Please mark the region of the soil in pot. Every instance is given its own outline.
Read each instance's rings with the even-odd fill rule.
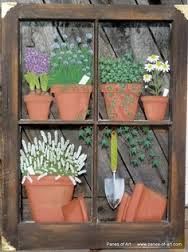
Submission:
[[[25,102],[29,117],[32,120],[47,120],[49,115],[50,106],[53,99],[50,95],[31,94],[30,94],[24,96],[24,102]]]
[[[164,119],[166,112],[169,98],[168,97],[160,96],[142,96],[141,99],[143,103],[145,113],[148,120],[156,121],[160,121]]]
[[[83,196],[80,196],[76,199],[74,199],[66,205],[62,207],[62,211],[64,220],[64,222],[66,222],[83,223],[88,222],[88,217],[86,204]]]
[[[63,120],[85,120],[88,109],[89,101],[92,90],[92,86],[90,85],[80,85],[76,84],[78,85],[72,85],[62,86],[62,91],[57,95],[56,96],[56,100],[59,112],[60,118]]]
[[[135,119],[138,107],[138,100],[141,93],[142,85],[142,84],[133,83],[131,84],[127,84],[123,87],[118,84],[112,83],[108,83],[110,84],[102,84],[100,88],[101,88],[101,91],[104,96],[107,113],[110,120],[121,121],[128,121],[133,120]]]
[[[63,221],[62,207],[72,200],[74,186],[69,178],[65,176],[55,181],[55,176],[46,176],[38,180],[36,176],[31,176],[32,180],[32,184],[30,181],[26,180],[24,184],[27,192],[29,203],[31,208],[32,216],[33,220],[39,223],[62,223]]]

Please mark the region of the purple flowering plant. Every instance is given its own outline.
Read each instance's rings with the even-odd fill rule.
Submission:
[[[31,91],[35,91],[35,89],[38,91],[46,92],[48,89],[48,74],[47,74],[49,70],[49,58],[47,54],[41,52],[34,48],[27,48],[25,49],[24,62],[26,71],[26,75],[25,73],[24,76],[25,79],[28,83]]]

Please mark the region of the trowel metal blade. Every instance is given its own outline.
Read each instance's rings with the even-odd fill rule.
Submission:
[[[118,206],[121,201],[122,198],[125,190],[125,187],[124,178],[116,178],[115,180],[112,178],[105,178],[104,181],[105,192],[107,200],[111,208],[114,209]]]

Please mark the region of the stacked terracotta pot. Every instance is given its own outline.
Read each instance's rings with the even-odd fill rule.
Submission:
[[[119,205],[116,221],[119,222],[157,222],[161,221],[164,215],[166,208],[166,201],[167,201],[165,197],[156,192],[155,192],[147,187],[142,183],[137,183],[135,187],[131,196],[126,193],[124,195],[121,202],[120,207]]]

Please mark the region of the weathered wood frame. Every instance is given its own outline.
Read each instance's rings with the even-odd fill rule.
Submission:
[[[69,248],[92,249],[109,248],[108,242],[131,242],[133,247],[139,247],[138,242],[159,242],[163,248],[162,242],[180,242],[184,247],[184,196],[185,158],[186,111],[187,75],[186,63],[187,59],[187,31],[185,27],[185,20],[183,15],[173,7],[163,6],[164,7],[156,6],[98,6],[92,7],[88,5],[64,5],[52,4],[46,5],[34,4],[30,5],[18,5],[11,9],[3,19],[3,51],[3,62],[2,66],[3,78],[3,128],[4,132],[3,173],[3,235],[16,247],[22,249],[37,249],[47,248],[60,249]],[[27,124],[36,124],[39,122],[30,122],[26,120],[19,120],[19,35],[19,22],[23,20],[56,20],[54,19],[69,20],[84,20],[94,22],[94,33],[95,37],[94,44],[94,101],[94,120],[89,122],[69,122],[69,124],[92,124],[94,129],[93,167],[92,181],[93,189],[93,201],[92,222],[87,224],[41,225],[31,222],[20,222],[19,217],[19,148],[20,126]],[[169,164],[170,168],[169,191],[169,217],[168,221],[157,223],[127,223],[123,224],[113,223],[97,223],[97,212],[96,208],[97,194],[97,139],[98,127],[105,124],[112,125],[117,123],[106,121],[98,121],[98,22],[101,21],[163,21],[172,22],[171,53],[171,64],[172,68],[170,101],[171,109],[171,120],[160,122],[139,121],[129,122],[120,122],[121,125],[165,125],[169,127],[170,137]],[[40,124],[68,124],[58,120],[40,122]],[[147,247],[155,247],[155,245],[149,244]],[[178,35],[181,30],[181,36]]]

